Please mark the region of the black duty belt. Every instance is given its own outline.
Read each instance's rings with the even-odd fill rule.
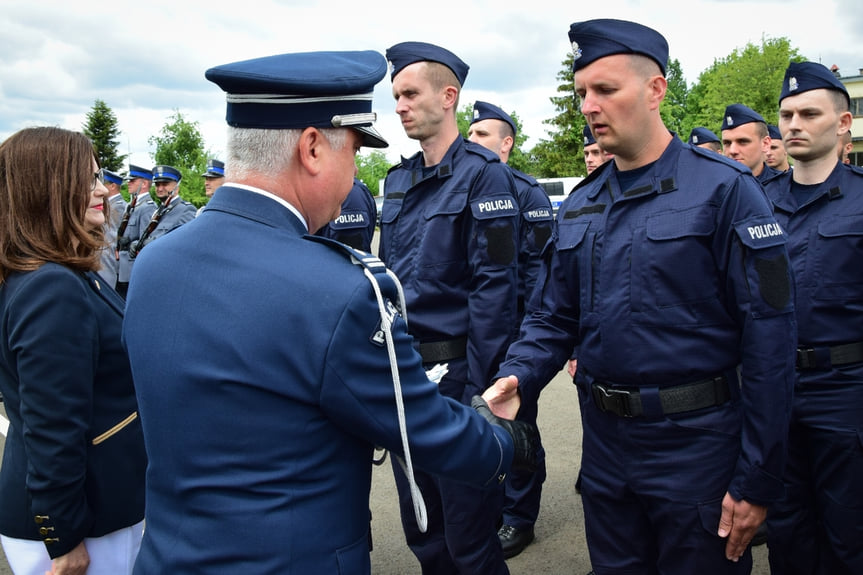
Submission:
[[[467,335],[459,338],[435,342],[425,342],[419,344],[419,352],[423,359],[423,363],[436,363],[443,362],[464,357],[467,355]]]
[[[728,378],[724,375],[708,379],[659,389],[658,393],[663,415],[687,412],[720,405],[731,399]],[[644,415],[641,393],[638,388],[620,387],[597,381],[592,384],[592,394],[594,401],[601,411],[624,417],[638,417]]]
[[[854,342],[856,343],[843,344],[829,347],[825,346],[821,347],[802,347],[797,349],[796,365],[797,369],[803,370],[812,369],[828,369],[834,366],[863,362],[863,342]]]

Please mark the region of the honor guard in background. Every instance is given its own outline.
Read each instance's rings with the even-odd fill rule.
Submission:
[[[517,321],[519,221],[520,215],[512,174],[495,153],[460,136],[455,115],[469,65],[444,48],[420,42],[404,42],[387,49],[395,107],[407,136],[419,142],[421,151],[392,168],[386,176],[379,249],[381,258],[403,281],[411,334],[419,340],[419,349],[427,369],[441,363],[449,369],[439,383],[440,394],[466,404],[485,387],[504,354]],[[508,572],[497,533],[503,490],[491,491],[418,472],[416,477],[429,508],[428,530],[421,531],[411,510],[407,480],[400,466],[393,465],[400,497],[402,521],[408,544],[419,560],[424,574],[473,574],[496,575]]]
[[[377,208],[370,190],[362,181],[354,176],[354,182],[350,192],[341,207],[339,216],[318,231],[317,235],[334,239],[359,250],[370,253],[377,219]]]
[[[157,207],[150,195],[150,189],[153,177],[152,170],[138,166],[130,164],[128,173],[126,177],[130,199],[121,219],[117,232],[116,255],[118,262],[118,277],[116,289],[121,296],[125,297],[134,261],[129,252],[132,242],[137,241],[143,228],[147,223]]]
[[[609,154],[598,145],[590,129],[589,125],[585,125],[583,129],[583,151],[586,168],[588,175],[601,165],[613,157],[613,154]]]
[[[710,130],[704,127],[696,127],[691,130],[688,141],[691,145],[711,150],[721,154],[722,152],[722,144],[718,136]]]
[[[535,284],[540,265],[540,253],[551,235],[553,226],[552,207],[549,197],[534,178],[510,167],[514,178],[521,217],[518,270],[519,278],[518,320],[513,334],[517,336],[526,301],[529,297]],[[539,452],[539,467],[536,472],[510,472],[505,483],[503,522],[498,534],[502,544],[504,557],[509,558],[518,555],[535,537],[534,527],[540,508],[542,485],[546,477],[544,450]],[[498,154],[502,163],[507,163],[515,141],[517,126],[509,114],[499,107],[483,101],[475,101],[468,136],[470,141],[477,143]],[[536,425],[537,405],[522,404],[517,419]]]
[[[852,123],[847,89],[824,65],[812,62],[791,63],[785,73],[779,104],[779,124],[787,151],[794,161],[793,169],[769,181],[764,187],[787,239],[796,285],[797,344],[796,383],[784,479],[786,496],[768,512],[770,572],[779,575],[849,575],[863,573],[863,413],[863,266],[859,265],[863,244],[863,170],[840,163],[835,151],[842,134],[847,133]]]
[[[666,93],[667,42],[657,31],[633,22],[603,19],[573,23],[568,34],[574,51],[574,87],[584,115],[600,145],[616,156],[571,191],[559,210],[555,235],[518,341],[512,344],[494,384],[509,380],[512,401],[532,402],[578,344],[577,385],[583,430],[581,490],[589,555],[596,574],[661,573],[668,575],[748,574],[753,563],[748,545],[771,504],[780,499],[794,373],[795,331],[793,286],[784,235],[757,180],[748,169],[717,154],[685,144],[664,126],[659,110]],[[506,396],[490,402],[498,415],[513,413],[505,407]]]
[[[770,147],[770,138],[766,121],[762,116],[747,106],[740,104],[732,104],[726,107],[721,128],[721,134],[724,156],[743,164],[749,168],[757,179],[762,183],[780,172],[767,165],[765,159]]]
[[[409,334],[397,279],[375,258],[334,241],[310,235],[333,220],[352,187],[356,155],[361,146],[384,147],[388,144],[373,128],[372,97],[374,85],[386,74],[386,60],[376,51],[287,54],[228,64],[207,70],[206,77],[227,92],[227,180],[196,219],[144,249],[134,269],[127,305],[124,335],[139,396],[141,418],[148,454],[146,530],[134,574],[370,574],[369,504],[374,446],[388,449],[412,477],[415,466],[484,491],[496,488],[511,464],[530,464],[535,438],[525,423],[497,421],[479,396],[476,410],[441,396],[428,378]],[[418,496],[416,514],[424,521],[422,501]]]
[[[101,266],[98,273],[112,288],[116,288],[118,275],[118,268],[119,264],[116,251],[117,231],[124,215],[127,204],[121,192],[121,187],[123,183],[123,176],[106,169],[100,171],[102,182],[108,191],[105,229],[105,238],[107,245],[102,251],[100,256]]]
[[[204,179],[205,187],[205,194],[208,199],[211,198],[216,189],[224,183],[224,163],[215,159],[208,159],[207,164],[206,171],[201,175]],[[199,215],[203,208],[197,208],[196,215]]]
[[[768,166],[780,172],[784,172],[791,168],[788,160],[787,153],[784,146],[779,128],[777,126],[768,124],[768,132],[771,140],[769,148],[765,156],[765,161]]]
[[[153,179],[156,195],[160,203],[149,219],[141,228],[141,232],[137,240],[132,242],[129,252],[133,260],[145,246],[195,218],[196,210],[192,204],[182,199],[179,195],[179,189],[182,175],[175,167],[164,165],[158,165],[153,168]],[[139,220],[139,225],[143,224],[143,220]]]

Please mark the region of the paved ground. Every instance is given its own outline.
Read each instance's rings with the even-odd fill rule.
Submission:
[[[574,481],[580,455],[581,427],[575,389],[562,372],[546,389],[541,397],[539,424],[547,453],[548,476],[544,488],[541,512],[536,528],[536,541],[518,556],[508,561],[512,575],[584,575],[591,569],[584,537],[582,506],[574,490]],[[397,499],[389,464],[375,468],[371,500],[374,549],[371,555],[373,575],[420,575],[419,565],[404,543],[397,507]],[[765,546],[756,549],[754,575],[768,575]],[[0,575],[12,575],[4,557],[0,550]]]

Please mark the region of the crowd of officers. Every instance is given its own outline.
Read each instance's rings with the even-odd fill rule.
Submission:
[[[659,117],[668,47],[659,33],[629,21],[597,20],[572,25],[575,84],[588,124],[583,134],[588,177],[572,191],[554,222],[550,204],[533,178],[505,166],[515,135],[515,123],[499,106],[476,101],[470,140],[458,136],[454,113],[469,67],[451,52],[430,44],[406,41],[387,50],[396,109],[407,135],[421,144],[422,151],[393,167],[386,176],[379,257],[401,280],[413,335],[426,368],[447,365],[438,392],[467,405],[492,382],[510,378],[519,383],[489,402],[494,412],[536,423],[539,392],[566,363],[578,389],[585,430],[584,458],[577,485],[584,499],[588,544],[596,573],[746,573],[751,567],[750,542],[765,518],[770,525],[771,563],[776,573],[863,573],[860,472],[863,341],[857,310],[861,302],[861,171],[841,161],[850,122],[847,90],[821,65],[808,62],[789,66],[782,88],[778,128],[742,103],[730,103],[723,116],[721,138],[699,126],[685,142],[666,130]],[[503,559],[520,553],[533,539],[545,466],[509,476],[504,490],[487,490],[418,471],[413,479],[393,460],[407,542],[427,573],[508,573]],[[129,204],[116,200],[115,251],[106,255],[105,276],[124,295],[136,255],[151,242],[195,217],[194,207],[177,197],[181,174],[171,166],[129,167]],[[377,214],[369,190],[357,180],[338,218],[317,232],[369,252]],[[429,507],[428,525],[420,525],[413,509],[414,478]],[[628,99],[602,90],[612,84],[636,94]],[[120,188],[123,178],[104,170],[104,181]],[[204,177],[215,178],[225,167],[212,161]],[[515,393],[521,408],[509,412]],[[158,203],[148,195],[155,183]]]

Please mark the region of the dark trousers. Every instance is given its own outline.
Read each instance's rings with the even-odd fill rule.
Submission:
[[[769,559],[772,575],[857,575],[863,573],[863,383],[858,382],[851,384],[814,384],[795,387],[794,408],[789,435],[789,450],[783,477],[786,489],[783,500],[771,507],[768,513]]]
[[[540,510],[542,487],[546,477],[545,454],[544,449],[540,448],[538,455],[538,469],[534,472],[530,472],[518,470],[510,470],[504,483],[504,497],[502,523],[523,530],[533,528]],[[517,416],[518,420],[537,425],[537,404],[523,403]]]
[[[730,483],[741,448],[740,430],[741,418],[740,405],[732,403],[687,415],[655,420],[640,418],[627,419],[598,410],[584,384],[578,386],[583,424],[583,455],[580,477],[587,541],[592,567],[597,575],[694,575],[749,575],[753,558],[749,549],[736,563],[725,558],[726,539],[717,536],[722,500]]]
[[[401,518],[407,543],[421,564],[423,575],[508,575],[509,571],[504,561],[500,542],[496,532],[502,504],[502,487],[498,486],[482,489],[428,475],[415,469],[415,477],[427,507],[428,523],[427,533],[421,533],[417,525],[407,480],[404,472],[395,457],[391,457],[399,498]]]

